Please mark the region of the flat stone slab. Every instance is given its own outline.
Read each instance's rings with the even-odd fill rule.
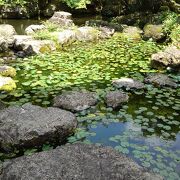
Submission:
[[[53,106],[55,107],[59,107],[65,109],[75,112],[82,111],[89,108],[97,103],[97,98],[95,97],[95,93],[90,92],[86,91],[79,92],[77,91],[71,91],[60,95],[54,98],[54,102]]]
[[[168,77],[168,75],[162,74],[150,74],[145,78],[144,82],[145,80],[145,83],[149,83],[155,85],[155,86],[159,86],[163,87],[164,86],[168,86],[174,88],[178,87],[177,86],[177,85],[172,78]]]
[[[123,78],[125,77],[121,78],[117,80],[113,80],[112,83],[116,88],[120,88],[131,89],[144,89],[145,87],[145,85],[141,82],[137,80],[135,80],[131,78]]]
[[[112,107],[114,109],[118,108],[119,107],[123,104],[127,102],[129,98],[128,94],[124,92],[120,91],[110,91],[112,92],[108,92],[106,96],[106,102],[107,106]]]
[[[48,107],[50,108],[44,108],[27,103],[21,107],[10,107],[5,109],[0,112],[0,148],[6,151],[11,151],[15,147],[20,148],[25,147],[30,147],[39,146],[43,144],[48,141],[49,142],[53,142],[58,140],[60,143],[64,141],[68,135],[72,133],[77,124],[76,116],[70,112],[56,108]]]
[[[24,156],[4,162],[1,171],[0,180],[11,180],[9,179],[18,180],[26,180],[24,179],[33,180],[37,179],[40,180],[163,180],[160,176],[152,174],[146,171],[141,167],[130,159],[123,155],[108,147],[100,147],[92,145],[78,144],[74,144],[72,145],[67,145],[59,147],[53,150],[37,153],[30,156]]]

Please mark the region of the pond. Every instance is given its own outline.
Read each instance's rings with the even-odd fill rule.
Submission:
[[[43,23],[41,22],[48,20],[44,18],[40,18],[38,19],[23,19],[19,20],[15,19],[0,19],[0,24],[8,24],[12,25],[15,29],[17,33],[17,34],[22,35],[26,34],[25,33],[25,29],[29,26],[33,24],[37,24],[38,25]],[[101,19],[101,16],[93,15],[88,15],[90,16],[86,16],[80,17],[81,16],[76,16],[72,18],[75,24],[76,25],[80,26],[85,24],[86,21],[93,19]]]
[[[150,41],[135,41],[126,39],[122,35],[118,33],[110,39],[98,41],[94,43],[75,43],[70,47],[65,47],[59,52],[31,57],[23,59],[19,59],[13,65],[17,71],[17,75],[16,79],[17,85],[17,89],[9,94],[0,94],[0,99],[10,105],[20,105],[29,102],[43,106],[51,106],[54,97],[64,91],[71,90],[82,90],[84,89],[96,92],[99,101],[98,105],[87,110],[76,114],[78,118],[79,125],[74,135],[68,138],[68,142],[73,143],[79,141],[86,143],[95,143],[113,147],[120,152],[132,158],[141,165],[156,173],[159,173],[167,179],[172,179],[176,180],[180,179],[180,120],[179,116],[180,108],[180,89],[174,89],[166,87],[155,87],[151,85],[146,85],[146,90],[136,91],[128,91],[130,98],[129,102],[116,110],[106,107],[104,100],[105,94],[110,91],[115,89],[111,83],[113,79],[117,79],[123,77],[130,77],[142,81],[148,72],[159,72],[150,68],[150,58],[152,54],[164,48],[163,46]],[[169,74],[179,85],[180,79],[180,74]],[[1,159],[4,160],[4,154],[1,154]]]

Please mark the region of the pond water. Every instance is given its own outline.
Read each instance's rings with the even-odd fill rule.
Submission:
[[[143,81],[145,74],[158,71],[151,69],[149,64],[151,55],[164,47],[150,41],[135,41],[124,38],[121,34],[116,34],[113,38],[93,43],[76,43],[69,47],[65,47],[59,52],[26,58],[23,60],[19,59],[13,65],[17,71],[17,75],[16,79],[17,85],[17,89],[9,94],[0,94],[0,98],[9,105],[20,105],[29,102],[44,106],[51,106],[53,97],[64,91],[71,90],[82,90],[84,89],[96,92],[99,102],[97,106],[77,114],[79,124],[75,134],[68,139],[69,143],[73,143],[79,141],[86,143],[95,143],[113,147],[120,152],[132,158],[141,165],[148,169],[165,177],[165,179],[172,179],[176,180],[180,179],[180,113],[180,89],[165,88],[146,85],[146,90],[138,91],[128,91],[130,98],[129,102],[115,111],[111,108],[106,107],[104,100],[105,95],[108,91],[115,90],[111,83],[112,80],[122,77],[131,77]],[[180,79],[180,75],[176,74],[169,74],[179,85]],[[1,160],[5,157],[1,154]]]
[[[8,24],[12,25],[15,29],[17,33],[17,34],[21,35],[25,34],[25,29],[29,26],[33,24],[37,24],[38,25],[43,23],[41,22],[48,20],[46,19],[41,18],[39,19],[23,19],[19,20],[13,19],[0,19],[0,24]],[[80,25],[78,26],[84,25],[86,21],[93,19],[101,19],[101,16],[91,15],[92,16],[77,17],[77,16],[72,18],[75,24],[76,25]]]

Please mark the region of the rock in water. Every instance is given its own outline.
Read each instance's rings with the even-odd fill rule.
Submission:
[[[155,85],[155,86],[159,86],[164,87],[162,86],[167,86],[175,88],[177,87],[177,85],[174,81],[174,80],[169,77],[167,76],[169,75],[161,74],[149,74],[145,79],[145,83],[149,83]]]
[[[128,94],[121,91],[110,91],[112,92],[108,92],[106,96],[106,102],[107,106],[112,107],[114,109],[118,108],[119,107],[123,104],[128,101],[129,97]]]
[[[61,26],[62,27],[66,27],[73,26],[74,24],[72,20],[71,21],[72,14],[67,12],[59,11],[60,12],[55,12],[53,16],[49,19],[50,22],[55,23]]]
[[[77,124],[76,117],[70,112],[56,108],[48,107],[50,108],[43,108],[38,106],[32,105],[28,103],[20,107],[10,107],[5,109],[1,111],[0,116],[0,148],[6,151],[6,150],[11,151],[14,147],[18,148],[27,147],[25,148],[31,147],[38,146],[42,145],[47,142],[53,142],[57,141],[61,143],[72,133]]]
[[[124,155],[117,152],[111,148],[107,147],[101,147],[93,145],[79,144],[75,144],[71,145],[67,145],[59,147],[53,150],[37,153],[30,156],[24,156],[14,159],[8,161],[2,164],[2,172],[0,176],[0,180],[21,180],[29,179],[36,180],[34,179],[43,180],[138,180],[163,180],[163,178],[157,175],[155,175],[146,171],[141,167],[130,159]]]
[[[58,107],[76,112],[84,110],[89,108],[97,103],[97,98],[96,98],[94,93],[86,91],[84,92],[85,91],[81,92],[73,91],[71,92],[67,92],[54,98],[54,105],[52,106]]]
[[[124,88],[128,90],[129,89],[136,89],[134,90],[139,89],[144,89],[145,87],[143,83],[137,80],[135,80],[131,78],[123,78],[125,77],[121,78],[117,80],[113,80],[112,83],[115,87],[120,88]]]
[[[169,46],[171,47],[167,47],[163,52],[159,52],[155,54],[152,55],[151,60],[151,64],[153,68],[157,69],[161,69],[169,67],[173,68],[175,70],[180,71],[180,51],[177,47],[173,46]]]

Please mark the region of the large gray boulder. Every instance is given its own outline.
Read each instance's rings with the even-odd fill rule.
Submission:
[[[131,78],[126,78],[125,77],[115,80],[113,80],[112,83],[116,88],[125,88],[127,90],[136,89],[134,90],[143,89],[145,88],[145,85],[141,82],[137,80],[135,80]]]
[[[157,175],[148,172],[141,167],[130,159],[123,155],[108,147],[101,147],[93,145],[79,144],[75,144],[69,145],[62,146],[50,151],[37,153],[30,156],[24,156],[4,162],[2,166],[2,172],[0,176],[0,180],[11,180],[9,179],[18,180],[26,180],[24,179],[33,180],[91,180],[162,180],[163,178]]]
[[[3,38],[4,39],[8,45],[8,47],[12,47],[13,45],[14,40],[14,36],[16,33],[16,32],[13,26],[8,24],[0,24],[0,36],[1,42]]]
[[[120,91],[116,90],[118,91],[112,91],[107,93],[106,96],[106,102],[107,106],[112,107],[114,109],[118,108],[119,107],[128,101],[129,97],[127,93]]]
[[[72,14],[67,12],[61,11],[57,12],[55,12],[53,16],[48,20],[51,22],[57,24],[62,27],[66,27],[73,26],[74,24],[72,20],[71,21]]]
[[[17,35],[13,37],[15,38],[14,42],[14,48],[15,50],[24,52],[24,54],[28,56],[30,55],[34,55],[44,53],[51,52],[57,49],[56,48],[55,42],[54,42],[50,40],[36,40],[32,38],[32,36],[21,35]]]
[[[71,91],[73,92],[67,92],[60,95],[54,98],[54,102],[53,106],[55,107],[59,107],[65,109],[75,112],[81,111],[89,108],[97,103],[97,98],[96,98],[94,93],[86,91],[79,91],[81,92],[75,91]]]
[[[0,114],[0,148],[6,151],[13,151],[14,148],[31,147],[38,146],[42,145],[47,142],[53,142],[57,141],[61,143],[72,133],[77,124],[76,117],[70,112],[56,108],[48,107],[50,108],[43,108],[38,106],[32,105],[28,103],[20,107],[10,107],[1,111]]]
[[[177,85],[172,78],[168,77],[168,75],[158,73],[156,74],[152,73],[154,74],[151,74],[147,75],[147,76],[144,81],[146,82],[144,83],[149,83],[155,85],[155,86],[159,86],[163,87],[164,86],[168,86],[174,88],[178,87],[177,86]]]
[[[152,67],[157,69],[161,69],[165,68],[170,67],[178,71],[180,71],[180,49],[178,49],[178,48],[174,46],[169,46],[171,47],[167,47],[164,51],[160,52],[157,53],[152,55],[151,59],[151,63]]]

